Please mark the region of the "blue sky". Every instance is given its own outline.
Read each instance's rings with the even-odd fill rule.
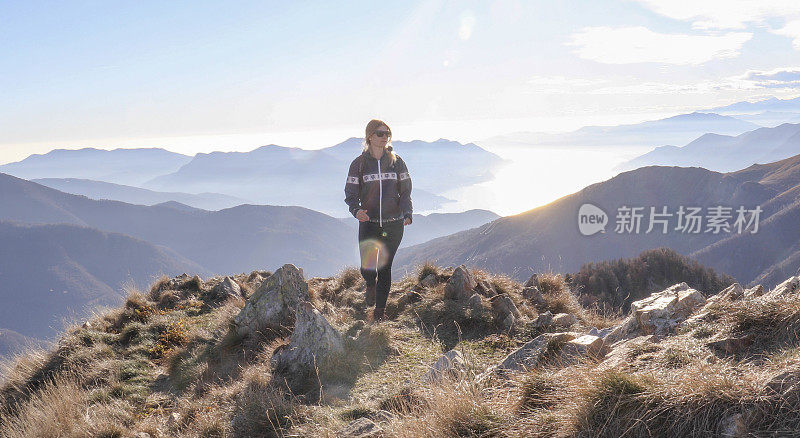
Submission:
[[[266,143],[317,148],[360,134],[369,118],[378,117],[390,122],[398,140],[445,138],[468,141],[513,131],[565,129],[589,123],[615,123],[648,119],[765,96],[794,97],[800,94],[800,2],[755,2],[743,0],[684,2],[660,0],[614,1],[474,1],[322,2],[86,1],[10,1],[0,2],[0,163],[58,147],[161,146],[184,153],[213,150],[249,150]]]

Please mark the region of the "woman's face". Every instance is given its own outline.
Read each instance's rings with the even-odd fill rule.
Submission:
[[[388,134],[389,130],[387,126],[381,125],[375,132],[371,134],[369,138],[369,142],[370,146],[374,147],[385,148],[390,138]],[[385,134],[381,137],[378,136],[378,133],[382,133],[381,132]]]

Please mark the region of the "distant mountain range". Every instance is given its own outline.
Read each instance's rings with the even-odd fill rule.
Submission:
[[[10,174],[24,179],[47,178],[81,178],[137,186],[157,176],[176,171],[182,166],[190,161],[192,157],[158,148],[146,148],[106,150],[91,148],[84,148],[75,150],[56,149],[44,154],[34,154],[18,162],[0,165],[0,172]]]
[[[343,190],[350,162],[362,152],[362,139],[353,138],[319,151],[273,145],[263,146],[248,152],[223,152],[199,153],[192,157],[157,149],[117,149],[109,151],[88,148],[77,150],[55,150],[43,155],[33,155],[21,161],[0,166],[0,171],[25,179],[48,179],[41,182],[59,189],[96,198],[104,198],[147,204],[171,200],[202,208],[218,209],[228,207],[230,202],[295,206],[301,206],[335,216],[347,212]],[[434,142],[414,141],[408,142],[394,141],[394,149],[408,165],[414,185],[412,197],[416,211],[436,210],[452,200],[440,194],[448,191],[493,179],[493,172],[506,162],[498,156],[471,143],[467,144],[441,139]],[[151,190],[147,193],[118,185],[125,185]],[[99,182],[118,184],[113,187]]]
[[[124,185],[86,179],[72,178],[38,178],[31,181],[68,193],[86,196],[93,199],[102,200],[116,200],[133,204],[152,205],[172,201],[198,208],[208,210],[217,210],[243,204],[250,203],[244,199],[217,193],[204,193],[194,194],[175,192],[160,192]]]
[[[665,246],[696,259],[704,265],[734,276],[742,283],[760,282],[767,286],[796,272],[800,237],[800,155],[788,159],[731,173],[720,173],[699,168],[661,167],[652,166],[622,173],[609,180],[589,186],[578,192],[524,213],[498,219],[480,227],[436,239],[423,244],[401,249],[394,260],[399,272],[428,260],[443,265],[467,264],[494,272],[502,272],[518,279],[525,279],[533,272],[576,272],[583,263],[634,256],[648,249]],[[736,207],[742,206],[749,210],[761,206],[760,228],[756,234],[735,235],[728,232],[706,232],[709,209],[717,206],[733,208],[729,225],[734,223]],[[578,216],[581,205],[589,203],[605,211],[608,222],[606,232],[583,236],[578,227]],[[615,232],[617,217],[622,207],[645,207],[640,232]],[[675,231],[679,206],[701,208],[701,232],[695,234]],[[673,214],[666,235],[657,223],[654,231],[647,233],[650,207]]]
[[[705,134],[682,147],[670,146],[661,146],[652,151],[617,166],[617,170],[628,170],[651,165],[670,165],[703,167],[707,169],[725,172],[743,168],[756,163],[767,163],[786,158],[800,153],[800,124],[785,123],[773,128],[760,128],[735,136],[712,134]]]
[[[635,124],[612,126],[587,126],[571,132],[554,134],[530,132],[518,132],[489,138],[476,143],[487,147],[494,146],[543,147],[595,148],[602,147],[633,147],[650,148],[666,144],[684,144],[706,133],[728,134],[735,135],[758,128],[759,125],[729,116],[707,113],[694,112],[658,120]]]

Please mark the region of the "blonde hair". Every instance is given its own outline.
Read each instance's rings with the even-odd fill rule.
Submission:
[[[365,129],[365,136],[363,144],[363,148],[362,153],[368,151],[369,147],[369,137],[382,126],[384,126],[388,129],[389,133],[389,139],[383,153],[388,153],[391,159],[392,166],[396,161],[397,157],[393,151],[393,147],[391,144],[391,135],[392,137],[391,129],[386,123],[380,120],[376,119],[371,119],[368,123]]]

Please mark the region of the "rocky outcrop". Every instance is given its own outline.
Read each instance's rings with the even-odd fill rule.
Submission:
[[[295,317],[299,304],[309,300],[308,285],[304,279],[302,270],[291,264],[286,264],[280,268],[271,276],[264,281],[259,288],[247,301],[243,309],[234,317],[234,325],[237,333],[242,336],[258,332],[265,329],[290,329],[294,325]]]
[[[332,327],[325,317],[309,302],[301,302],[297,308],[294,329],[291,335],[289,344],[276,350],[271,360],[271,364],[278,370],[296,373],[306,371],[314,368],[323,360],[334,354],[341,354],[344,350],[344,344],[342,335]]]
[[[444,289],[444,295],[446,299],[456,300],[457,301],[469,299],[474,292],[477,285],[476,281],[464,264],[455,269]]]
[[[223,280],[218,283],[209,291],[209,295],[212,299],[223,300],[229,297],[238,297],[242,296],[242,292],[238,283],[231,276],[226,276]]]
[[[678,324],[686,319],[692,312],[705,304],[706,300],[700,292],[689,287],[686,283],[682,282],[657,293],[653,293],[648,297],[638,301],[634,301],[631,305],[631,311],[641,333],[646,334],[666,334],[671,332]]]
[[[566,342],[561,349],[562,357],[587,357],[598,358],[603,356],[605,345],[603,339],[598,336],[586,334]]]

